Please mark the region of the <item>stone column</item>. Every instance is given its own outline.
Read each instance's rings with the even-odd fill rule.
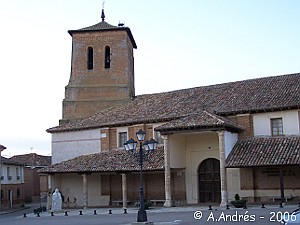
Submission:
[[[52,181],[51,177],[52,178],[50,174],[48,174],[47,179],[48,179],[47,182],[48,187],[47,185],[48,192],[47,197],[47,210],[51,210],[50,209],[52,205],[52,196],[51,198],[52,194]]]
[[[220,162],[220,170],[221,188],[221,202],[220,206],[224,207],[225,206],[226,206],[228,201],[227,198],[227,179],[226,170],[225,166],[226,166],[225,148],[225,144],[224,131],[220,131],[219,133],[218,131],[219,143]]]
[[[123,173],[122,176],[122,188],[123,204],[123,208],[127,208],[128,207],[127,204],[127,178],[126,174]]]
[[[83,180],[83,205],[84,209],[86,209],[88,205],[88,187],[87,178],[87,174],[82,174]]]
[[[172,206],[171,193],[171,177],[170,160],[170,152],[168,136],[166,134],[164,137],[163,135],[164,143],[164,153],[165,171],[165,201],[164,206],[166,207],[170,207]]]

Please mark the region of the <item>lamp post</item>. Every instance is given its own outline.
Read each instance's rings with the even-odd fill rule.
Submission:
[[[6,149],[6,147],[2,145],[0,145],[0,212],[2,208],[2,196],[3,198],[2,193],[1,184],[2,170],[2,159],[1,152]]]
[[[140,187],[139,191],[140,197],[140,207],[138,212],[137,221],[138,222],[146,222],[147,220],[147,215],[145,209],[144,199],[143,180],[142,182],[143,174],[143,162],[144,158],[143,147],[144,144],[144,149],[148,151],[152,151],[156,149],[157,145],[157,143],[152,137],[150,141],[145,141],[143,145],[143,142],[145,138],[145,133],[141,128],[136,134],[138,140],[140,144],[139,153],[140,176]],[[136,150],[137,144],[138,143],[132,138],[125,143],[124,144],[125,150],[130,151],[132,152]]]

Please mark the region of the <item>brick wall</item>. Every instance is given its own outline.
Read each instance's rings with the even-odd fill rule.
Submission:
[[[117,149],[117,144],[118,146],[117,139],[117,130],[116,128],[113,128],[109,129],[109,148],[110,146],[109,150],[116,149]]]
[[[107,129],[101,130],[101,152],[108,152],[110,148],[110,130],[109,128]]]
[[[27,182],[24,185],[25,196],[25,200],[26,202],[30,202],[32,201],[32,197],[34,194],[35,178],[33,174],[33,170],[30,169],[32,168],[25,168],[24,171],[24,180]]]
[[[165,198],[165,189],[164,172],[158,172],[160,173],[153,172],[151,173],[147,173],[145,176],[145,183],[146,188],[145,189],[145,193],[146,199],[151,200],[164,200]]]
[[[2,209],[9,209],[11,206],[11,202],[9,198],[9,191],[12,191],[12,206],[13,208],[17,208],[25,204],[24,189],[23,184],[7,184],[3,185],[2,183],[1,188],[3,191],[3,197],[2,204],[1,205]],[[19,196],[18,193],[18,189],[19,191]]]
[[[109,128],[101,130],[101,152],[106,152],[117,149],[118,148],[118,144],[117,142],[118,138],[117,137],[118,133],[116,128]],[[146,132],[145,141],[150,139],[153,138],[153,125],[141,124],[142,125],[134,126],[129,126],[128,129],[128,139],[132,138],[137,141],[136,133],[141,129]]]
[[[247,138],[252,137],[254,136],[253,127],[253,116],[250,114],[240,114],[242,115],[237,115],[233,117],[230,117],[230,119],[231,119],[237,123],[239,125],[245,129],[239,133],[239,139],[243,139]]]
[[[102,109],[110,107],[116,104],[126,103],[135,95],[134,84],[133,51],[133,47],[126,31],[122,30],[120,31],[106,31],[79,33],[74,33],[72,40],[73,44],[72,53],[72,63],[71,76],[68,84],[65,90],[65,98],[63,101],[63,118],[62,122],[65,120],[85,117],[90,116]],[[90,46],[93,48],[94,55],[93,60],[93,69],[89,70],[87,67],[87,50]],[[105,52],[105,46],[110,46],[111,58],[111,64],[110,68],[104,68]]]
[[[145,199],[152,200],[162,200],[165,198],[164,185],[164,172],[157,172],[149,173],[145,172],[143,175],[143,179],[144,195]],[[111,195],[111,203],[114,201],[122,201],[122,181],[121,174],[115,174],[111,175],[101,175],[101,195]],[[140,186],[139,173],[132,173],[127,175],[127,199],[133,204],[139,200],[139,188]]]
[[[47,193],[48,191],[48,175],[44,174],[40,174],[40,179],[39,177],[40,183],[40,192],[43,193]]]
[[[176,206],[177,205],[182,205],[186,204],[186,188],[185,175],[185,171],[180,170],[178,171],[174,170],[171,174],[172,178],[171,179],[171,184],[172,198]]]

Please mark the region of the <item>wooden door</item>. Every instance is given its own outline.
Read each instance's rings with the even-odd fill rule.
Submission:
[[[220,170],[220,164],[219,160],[211,158],[204,160],[200,165],[198,169],[199,179],[199,201],[200,203],[209,202],[221,202],[221,191]]]

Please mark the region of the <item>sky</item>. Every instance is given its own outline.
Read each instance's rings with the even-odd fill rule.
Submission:
[[[105,0],[105,21],[115,26],[121,21],[130,28],[138,47],[134,51],[135,63],[135,80],[136,94],[154,93],[242,80],[300,72],[300,1],[295,0],[176,0]],[[0,143],[8,148],[1,155],[8,157],[19,154],[36,153],[44,155],[51,155],[51,136],[45,130],[57,125],[62,116],[62,101],[64,97],[64,88],[68,83],[71,67],[71,48],[72,40],[67,31],[81,28],[96,24],[101,21],[102,0],[2,0],[0,11]]]

